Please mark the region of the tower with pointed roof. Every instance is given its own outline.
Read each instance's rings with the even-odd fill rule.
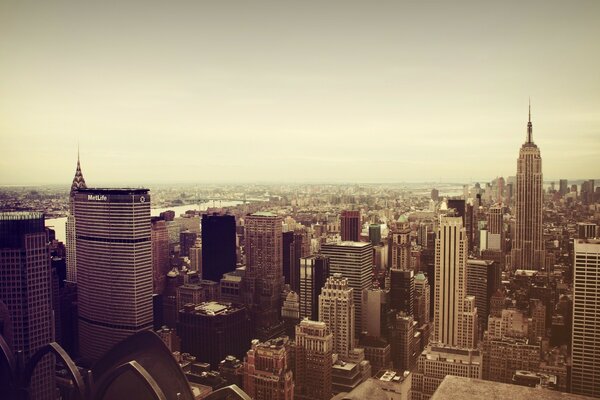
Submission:
[[[81,169],[80,163],[79,150],[78,150],[77,164],[74,178],[73,179],[70,191],[69,202],[69,213],[66,224],[66,253],[67,275],[67,281],[76,282],[77,273],[76,272],[76,243],[75,224],[74,199],[75,195],[78,190],[87,188]]]
[[[529,269],[538,270],[544,268],[545,254],[543,247],[543,232],[542,223],[543,201],[543,187],[542,162],[540,150],[533,140],[531,116],[531,108],[529,104],[529,119],[527,125],[527,134],[526,141],[521,147],[517,164],[515,214],[515,233],[512,246],[511,259],[513,269]]]

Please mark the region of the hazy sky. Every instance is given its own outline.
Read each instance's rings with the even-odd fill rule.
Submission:
[[[600,177],[600,1],[492,1],[486,2],[320,1],[44,1],[0,0],[0,184],[71,183],[74,172],[79,141],[84,175],[89,184],[178,182],[291,181],[397,182],[434,180],[451,181],[487,180],[515,174],[518,149],[525,140],[528,96],[532,98],[534,140],[541,148],[545,179]]]

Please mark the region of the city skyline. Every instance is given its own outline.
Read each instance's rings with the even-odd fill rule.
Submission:
[[[0,98],[0,185],[68,182],[72,177],[72,159],[80,142],[84,174],[99,185],[178,182],[468,182],[514,174],[515,149],[526,138],[527,102],[530,95],[537,142],[547,161],[544,168],[547,179],[588,179],[598,175],[593,166],[600,153],[600,80],[596,79],[600,63],[594,38],[600,35],[598,2],[578,1],[578,7],[560,2],[541,2],[493,4],[380,3],[376,6],[349,2],[314,5],[277,3],[183,4],[179,7],[133,2],[105,7],[65,2],[32,6],[22,3],[0,5],[0,91],[7,96]]]

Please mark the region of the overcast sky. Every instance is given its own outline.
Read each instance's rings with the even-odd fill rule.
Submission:
[[[468,181],[515,175],[519,146],[525,141],[528,99],[531,95],[534,140],[542,150],[544,179],[600,177],[600,1],[492,1],[488,2],[316,1],[44,1],[0,0],[0,184],[71,183],[80,142],[83,172],[88,184],[257,181],[336,182]]]

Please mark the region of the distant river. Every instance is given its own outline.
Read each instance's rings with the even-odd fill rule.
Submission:
[[[162,212],[170,210],[174,211],[176,216],[183,214],[189,210],[195,210],[204,211],[211,207],[232,207],[243,203],[239,201],[211,201],[203,203],[178,206],[163,208],[155,208],[151,209],[151,216],[157,216]],[[56,239],[65,243],[66,241],[66,225],[67,217],[63,217],[59,218],[45,219],[45,225],[55,230],[56,235]]]

